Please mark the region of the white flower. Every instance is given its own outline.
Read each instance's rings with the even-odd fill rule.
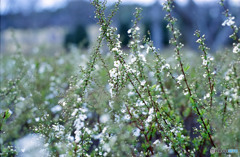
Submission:
[[[75,109],[71,115],[71,116],[75,116],[78,111],[78,109]]]
[[[235,22],[236,21],[232,21],[236,18],[234,17],[227,17],[229,18],[225,20],[222,24],[222,26],[227,26],[225,25],[229,26],[232,26]]]
[[[238,100],[238,94],[237,93],[230,95],[232,96],[234,100]]]
[[[206,66],[207,64],[207,60],[203,59],[203,63],[202,64]]]
[[[200,43],[201,43],[201,41],[203,40],[199,39],[195,42]]]
[[[170,65],[168,64],[166,64],[162,66],[162,69],[169,69],[170,67]]]
[[[139,57],[143,60],[141,61],[146,62],[146,59],[144,55],[143,54],[139,54]]]
[[[38,117],[34,119],[36,120],[34,121],[39,122],[40,118]]]
[[[52,113],[54,113],[58,112],[62,110],[62,107],[59,105],[57,105],[51,108]]]
[[[215,59],[213,57],[209,57],[209,60],[212,61]]]
[[[233,49],[233,53],[239,53],[240,51],[240,43],[236,45]]]
[[[230,94],[229,90],[228,92],[227,90],[224,94],[225,96],[226,94],[226,96]]]
[[[141,132],[138,128],[133,131],[133,135],[137,137],[140,136],[140,132]]]
[[[134,28],[138,31],[141,29],[138,27]]]
[[[82,99],[81,98],[77,98],[77,102],[80,103]]]
[[[153,143],[153,145],[157,145],[161,143],[159,142],[161,141],[157,140]]]
[[[149,115],[152,115],[154,111],[154,109],[152,107],[149,111]]]
[[[144,106],[144,103],[142,101],[138,100],[136,103],[136,106]]]
[[[204,97],[203,99],[206,99],[210,97],[210,93],[207,93]]]
[[[150,47],[148,46],[146,51],[147,55],[150,51]]]
[[[227,75],[225,78],[226,81],[229,81],[230,79],[229,75],[228,77]]]
[[[80,114],[79,117],[80,120],[83,121],[88,118],[87,117],[85,114]]]
[[[149,123],[151,122],[153,118],[152,115],[149,115],[147,120],[145,121]]]
[[[118,48],[113,48],[112,51],[118,51]]]
[[[136,61],[136,57],[132,57],[131,61],[129,62],[134,63]]]
[[[105,114],[101,116],[100,119],[101,124],[102,123],[106,123],[110,118],[111,117],[107,114]]]
[[[181,81],[184,77],[184,75],[182,74],[178,76],[177,79],[179,81]]]
[[[116,68],[114,68],[109,71],[111,79],[112,78],[116,78],[117,77],[117,73]]]
[[[208,99],[210,97],[210,93],[207,93],[206,96]]]
[[[126,120],[130,120],[130,116],[129,115],[125,115],[124,118]]]
[[[114,61],[114,66],[118,68],[120,65],[120,61],[118,60],[116,61]]]
[[[134,95],[135,95],[135,93],[131,91],[128,93],[128,97],[130,97]]]
[[[188,94],[188,90],[184,90],[183,93],[185,95],[187,95]]]
[[[130,29],[127,31],[129,35],[131,33],[131,29]]]
[[[111,150],[110,145],[107,143],[106,142],[103,146],[103,150],[107,151],[108,152],[112,151]]]
[[[141,86],[144,86],[146,82],[144,79],[142,82],[141,80]]]

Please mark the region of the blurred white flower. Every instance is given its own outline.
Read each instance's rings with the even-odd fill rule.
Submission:
[[[102,123],[107,123],[105,122],[109,121],[110,117],[108,114],[105,114],[101,116],[100,119],[101,124]]]
[[[225,20],[222,24],[222,26],[227,26],[225,25],[229,26],[233,26],[231,25],[235,24],[235,20],[234,22],[235,17],[227,17],[229,18]]]
[[[240,51],[240,43],[236,45],[233,49],[233,53],[239,53]]]

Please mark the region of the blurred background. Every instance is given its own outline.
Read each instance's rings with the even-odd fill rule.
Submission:
[[[52,53],[63,51],[68,52],[72,45],[83,48],[88,48],[96,40],[98,33],[97,19],[94,19],[94,8],[88,0],[1,0],[1,8],[0,12],[1,24],[1,34],[1,53],[14,51],[14,40],[18,41],[24,53],[36,53],[42,50],[48,51]],[[218,0],[176,0],[174,12],[174,16],[178,18],[178,26],[183,34],[181,40],[189,48],[194,49],[198,48],[195,43],[196,39],[193,35],[196,29],[200,29],[206,36],[207,43],[213,52],[218,50],[231,44],[231,40],[224,37],[230,35],[231,31],[230,27],[223,27],[222,24],[226,17],[222,14],[223,10],[218,3]],[[168,47],[169,33],[166,27],[166,22],[164,19],[165,13],[162,9],[162,0],[123,0],[120,9],[114,19],[113,25],[117,27],[120,34],[123,47],[126,47],[129,40],[127,31],[132,25],[131,20],[134,19],[133,13],[136,7],[142,7],[143,9],[140,27],[143,35],[146,35],[148,30],[151,32],[151,38],[154,42],[155,47],[163,49]],[[226,0],[226,4],[235,18],[236,23],[240,25],[240,0]],[[113,6],[114,0],[108,0],[108,12]]]

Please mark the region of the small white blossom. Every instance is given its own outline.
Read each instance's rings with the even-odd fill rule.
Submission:
[[[151,122],[153,118],[152,115],[149,115],[146,121],[146,122],[150,123]]]
[[[114,61],[114,66],[118,68],[120,65],[120,61],[118,60],[116,61]]]
[[[39,122],[40,118],[38,117],[34,119],[36,120],[34,121]]]
[[[225,78],[226,81],[229,81],[230,79],[229,75],[228,77],[227,75]]]
[[[130,64],[134,63],[136,61],[136,57],[132,57],[130,61]]]
[[[140,136],[140,132],[141,132],[138,128],[133,131],[133,135],[137,137]]]
[[[81,98],[77,98],[77,102],[79,103],[83,100]]]
[[[203,63],[202,63],[205,67],[207,64],[207,60],[203,59]]]
[[[149,115],[152,115],[154,113],[154,109],[152,107],[149,111]]]
[[[52,113],[54,113],[58,112],[62,110],[62,107],[59,105],[57,105],[51,108]]]
[[[112,51],[118,51],[118,48],[113,48]]]
[[[238,100],[238,96],[239,97],[237,93],[235,93],[230,96],[232,96],[234,100]]]
[[[161,143],[159,142],[161,141],[157,140],[152,144],[155,145],[159,145]]]
[[[144,86],[146,82],[144,79],[142,82],[141,80],[141,86]]]
[[[117,72],[116,68],[114,68],[109,71],[111,79],[112,78],[116,78],[117,76]]]
[[[130,97],[134,95],[135,95],[135,93],[131,91],[128,93],[128,97]]]
[[[128,115],[126,115],[125,114],[124,119],[128,121],[129,119],[130,121],[130,116]]]
[[[142,101],[138,100],[136,103],[136,106],[144,106],[144,103]]]
[[[102,123],[107,123],[105,122],[109,121],[110,117],[108,114],[105,114],[101,116],[100,119],[101,124]]]
[[[139,57],[143,60],[141,61],[146,62],[146,59],[144,55],[143,54],[139,54]]]
[[[239,53],[240,51],[240,43],[236,45],[233,49],[233,53]]]
[[[183,74],[182,74],[178,76],[177,79],[179,81],[183,80],[184,76]]]

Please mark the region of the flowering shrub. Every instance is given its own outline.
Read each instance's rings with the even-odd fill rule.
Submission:
[[[128,45],[129,51],[123,50],[121,46],[120,35],[116,33],[117,29],[111,26],[112,18],[117,12],[120,1],[116,3],[109,16],[105,15],[106,1],[93,0],[92,4],[96,9],[96,16],[99,20],[100,34],[92,53],[88,58],[88,63],[80,65],[80,72],[76,70],[75,64],[83,61],[85,54],[79,57],[76,53],[71,59],[75,59],[75,62],[59,60],[42,61],[34,60],[33,64],[29,61],[22,61],[23,57],[17,57],[13,62],[18,62],[16,71],[12,77],[7,71],[1,71],[3,80],[11,77],[12,81],[4,82],[1,86],[1,131],[1,153],[6,156],[18,153],[11,142],[20,137],[19,134],[38,133],[45,141],[44,149],[48,152],[46,156],[158,156],[167,156],[171,154],[178,156],[209,156],[211,148],[227,149],[239,147],[240,135],[239,127],[240,123],[239,115],[240,73],[239,59],[240,43],[238,36],[239,27],[234,23],[234,18],[225,7],[223,1],[219,2],[225,10],[226,20],[222,25],[232,27],[234,33],[230,36],[234,42],[232,50],[212,55],[208,53],[209,49],[205,43],[205,37],[198,29],[195,34],[201,56],[191,54],[184,52],[183,45],[180,41],[181,33],[176,26],[177,19],[172,16],[173,0],[167,0],[163,5],[168,23],[167,27],[172,36],[170,42],[174,48],[174,57],[167,57],[154,47],[152,41],[146,37],[141,37],[139,22],[141,18],[141,9],[136,8],[135,17],[132,28],[127,31],[131,40]],[[101,48],[105,40],[109,50],[109,54],[103,53]]]

